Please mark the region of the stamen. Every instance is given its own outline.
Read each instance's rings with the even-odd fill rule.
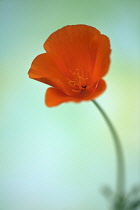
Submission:
[[[73,72],[73,80],[72,80],[67,79],[70,80],[68,82],[72,88],[72,91],[75,92],[79,92],[86,91],[88,78],[85,78],[85,74],[84,76],[83,71],[78,70],[80,69],[75,69],[75,72]]]
[[[72,89],[73,92],[80,92],[80,90]]]

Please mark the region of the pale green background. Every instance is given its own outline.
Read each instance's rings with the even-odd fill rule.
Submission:
[[[0,17],[1,27],[0,40],[1,60],[0,69],[1,105],[1,144],[0,148],[1,182],[1,196],[0,210],[104,210],[108,209],[107,201],[100,192],[102,186],[109,185],[115,191],[116,167],[114,149],[111,137],[107,127],[100,114],[91,102],[83,102],[79,104],[70,103],[64,104],[54,108],[47,108],[44,104],[44,96],[47,86],[36,81],[28,79],[27,72],[30,67],[32,60],[39,54],[44,53],[43,44],[49,35],[56,30],[68,24],[86,24],[96,27],[110,38],[112,49],[110,72],[106,77],[108,88],[106,92],[101,96],[97,100],[104,108],[114,123],[121,137],[126,159],[127,183],[127,191],[134,185],[140,184],[140,133],[139,129],[140,105],[140,14],[140,0],[120,0],[116,1],[106,0],[88,0],[57,0],[0,0]]]

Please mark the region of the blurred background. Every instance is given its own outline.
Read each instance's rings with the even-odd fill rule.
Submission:
[[[121,138],[125,156],[126,166],[126,188],[128,192],[132,187],[140,185],[140,130],[139,126],[140,122],[140,49],[140,0],[120,0],[101,0],[97,1],[93,0],[26,0],[22,1],[18,0],[0,0],[0,19],[1,29],[0,38],[1,42],[0,63],[0,80],[1,100],[0,119],[1,123],[0,150],[1,179],[0,196],[0,210],[107,210],[109,202],[104,197],[101,192],[103,186],[110,186],[113,191],[115,191],[116,181],[116,160],[113,142],[109,131],[102,117],[94,105],[90,102],[83,102],[78,104],[70,103],[66,103],[54,108],[49,108],[44,105],[44,95],[48,86],[42,83],[29,79],[27,73],[34,58],[39,54],[44,53],[43,44],[50,34],[63,26],[71,24],[86,24],[95,27],[110,38],[112,50],[110,71],[105,78],[107,82],[108,88],[106,92],[97,99],[100,104],[108,114],[112,120]]]

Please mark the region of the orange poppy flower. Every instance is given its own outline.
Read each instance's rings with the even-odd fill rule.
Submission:
[[[45,101],[46,105],[50,107],[55,106],[67,101],[79,102],[83,100],[92,100],[101,94],[106,88],[106,84],[102,77],[105,76],[108,71],[110,62],[110,55],[111,51],[110,46],[110,42],[108,37],[102,34],[95,28],[90,26],[84,25],[69,25],[62,28],[51,34],[44,44],[44,47],[47,52],[37,56],[32,63],[31,67],[28,73],[30,78],[34,79],[52,86],[46,90]]]

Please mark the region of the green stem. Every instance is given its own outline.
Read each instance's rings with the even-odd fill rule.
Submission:
[[[102,115],[108,126],[112,135],[115,147],[117,159],[117,187],[116,185],[117,189],[117,194],[121,196],[124,196],[125,186],[125,175],[124,158],[122,148],[122,146],[120,140],[116,131],[112,123],[105,112],[95,100],[92,100],[92,101],[98,109]]]

